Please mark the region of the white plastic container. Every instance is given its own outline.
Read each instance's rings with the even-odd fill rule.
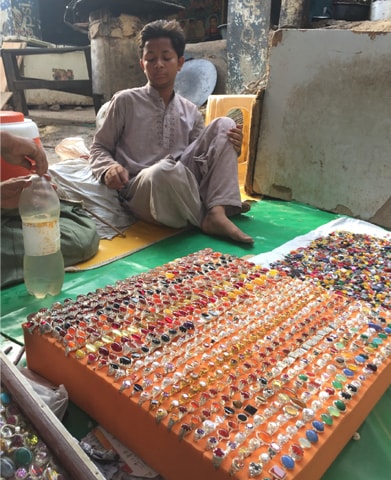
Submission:
[[[391,19],[391,0],[373,0],[371,4],[370,17],[371,21],[384,20]]]
[[[22,219],[25,254],[24,255],[24,280],[26,288],[30,294],[40,299],[44,298],[48,295],[56,295],[60,293],[64,279],[64,264],[60,242],[60,227],[59,223],[60,209],[59,199],[49,180],[44,177],[33,175],[31,185],[22,191],[19,204],[19,212]]]
[[[30,119],[25,118],[22,112],[6,111],[0,111],[0,127],[2,131],[6,131],[14,135],[26,138],[32,139],[39,145],[41,144],[38,126]],[[10,165],[1,158],[1,180],[3,181],[13,177],[19,176],[30,175],[31,171],[19,166]]]

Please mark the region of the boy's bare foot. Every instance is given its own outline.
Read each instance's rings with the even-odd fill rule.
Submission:
[[[249,202],[245,201],[243,202],[242,203],[242,208],[241,213],[246,213],[250,211],[251,209],[251,204]]]
[[[251,204],[249,202],[246,201],[242,202],[240,207],[232,206],[224,206],[225,214],[227,217],[231,217],[236,215],[243,214],[249,212],[251,208]]]
[[[224,206],[216,206],[209,210],[209,211],[202,222],[201,229],[205,234],[228,237],[236,241],[249,244],[254,243],[254,239],[243,232],[233,223],[229,219],[226,215]]]

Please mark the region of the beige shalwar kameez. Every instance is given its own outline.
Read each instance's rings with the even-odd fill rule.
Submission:
[[[117,161],[129,171],[129,182],[119,193],[120,198],[135,216],[146,221],[163,224],[175,228],[186,227],[189,223],[199,227],[208,209],[218,205],[225,205],[228,215],[241,213],[241,200],[238,179],[237,155],[227,135],[228,130],[236,126],[234,121],[226,117],[216,119],[205,128],[202,116],[196,105],[175,93],[170,103],[166,106],[159,94],[152,86],[147,86],[125,90],[114,95],[101,128],[96,133],[90,154],[91,167],[95,175],[103,181],[106,170]]]

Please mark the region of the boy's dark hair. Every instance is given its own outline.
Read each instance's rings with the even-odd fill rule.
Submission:
[[[156,20],[145,25],[139,35],[139,50],[140,58],[142,58],[144,46],[145,46],[146,42],[152,39],[163,38],[169,38],[176,53],[181,58],[184,54],[186,40],[184,32],[180,24],[175,20]]]

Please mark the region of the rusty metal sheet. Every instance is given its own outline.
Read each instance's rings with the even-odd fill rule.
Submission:
[[[227,37],[227,55],[228,59],[227,92],[233,94],[237,94],[242,92],[245,86],[260,79],[266,72],[267,67],[268,45],[268,39],[270,24],[271,0],[265,0],[261,2],[258,0],[230,0],[228,8]]]

